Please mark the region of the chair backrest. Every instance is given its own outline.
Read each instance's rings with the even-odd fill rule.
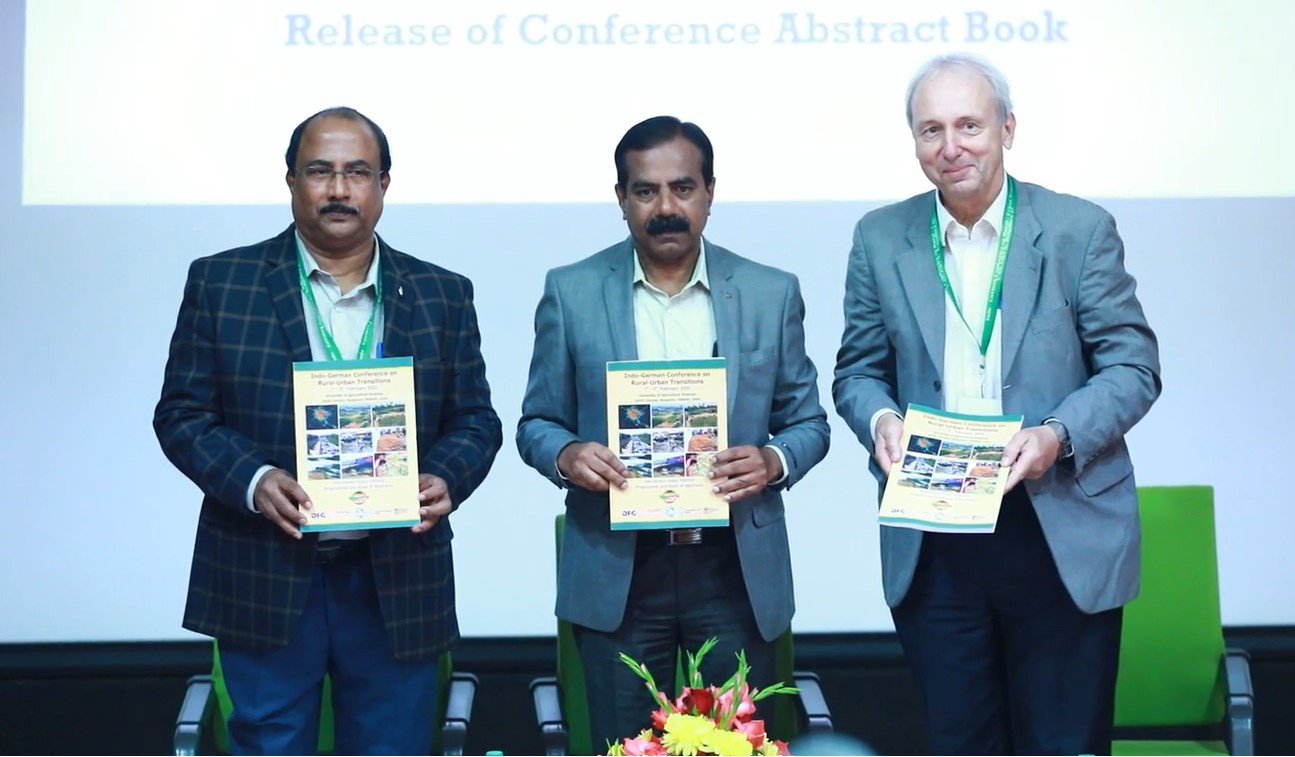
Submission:
[[[1119,727],[1205,725],[1218,723],[1224,714],[1226,685],[1220,663],[1224,650],[1220,612],[1212,486],[1158,486],[1138,488],[1138,504],[1142,531],[1141,594],[1124,609],[1117,687],[1115,724]]]
[[[205,723],[220,754],[231,754],[226,723],[233,711],[233,704],[223,677],[218,646],[214,641],[212,645],[213,662],[211,674],[213,694],[216,700],[216,706],[208,708],[208,717]],[[334,750],[334,719],[331,701],[331,678],[326,674],[321,695],[321,706],[318,745],[318,753],[322,755],[332,754]],[[448,651],[438,657],[438,722],[443,721],[453,672],[452,656]],[[440,754],[440,727],[433,729],[430,754]]]
[[[567,725],[568,754],[594,754],[588,715],[584,672],[574,640],[574,633],[571,622],[559,619],[557,641],[557,672],[564,719]],[[771,738],[788,741],[796,735],[797,712],[794,698],[787,696],[775,696],[772,722],[766,724]],[[792,686],[794,678],[794,653],[792,632],[789,628],[776,642],[776,679]],[[555,552],[560,562],[565,515],[559,513],[555,518]],[[677,676],[682,679],[682,657],[677,664]],[[603,746],[599,744],[598,753],[602,753]]]
[[[573,626],[569,621],[558,619],[556,670],[563,716],[567,726],[568,754],[594,755],[586,694],[584,669],[575,643]],[[560,561],[565,516],[560,514],[555,517],[555,554]],[[597,753],[603,752],[601,744]]]
[[[799,720],[795,697],[779,695],[773,697],[773,715],[766,727],[771,738],[789,742],[799,733],[797,724]],[[789,627],[775,642],[775,679],[789,686],[796,685],[795,674],[793,634]]]

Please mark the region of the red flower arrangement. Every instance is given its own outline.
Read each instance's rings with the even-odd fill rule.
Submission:
[[[786,742],[767,738],[762,720],[752,719],[756,702],[772,695],[797,693],[797,689],[778,682],[763,689],[751,690],[746,680],[750,669],[743,652],[738,652],[736,672],[722,686],[705,685],[699,670],[702,659],[718,642],[713,637],[703,644],[695,654],[688,652],[684,686],[679,697],[672,702],[658,687],[646,667],[622,653],[619,658],[641,678],[659,707],[651,713],[651,727],[608,747],[608,755],[788,755]]]

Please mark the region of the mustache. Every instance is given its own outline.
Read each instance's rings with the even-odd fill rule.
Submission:
[[[678,215],[672,215],[674,216],[654,217],[648,221],[645,227],[646,233],[653,235],[676,232],[685,232],[689,231],[690,225],[686,217]]]
[[[320,216],[333,213],[342,213],[358,215],[358,209],[341,203],[333,202],[335,203],[329,203],[319,209],[318,213]]]

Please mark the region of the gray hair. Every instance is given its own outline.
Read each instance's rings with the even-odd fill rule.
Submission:
[[[909,128],[913,128],[913,100],[917,89],[925,80],[938,73],[949,70],[961,70],[979,74],[990,84],[995,100],[997,113],[1000,123],[1005,123],[1012,110],[1012,105],[1009,86],[1005,76],[994,66],[986,60],[974,54],[960,52],[933,57],[921,66],[908,85],[906,100],[906,115]]]

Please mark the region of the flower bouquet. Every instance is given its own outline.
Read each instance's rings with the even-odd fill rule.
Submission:
[[[747,683],[748,665],[743,652],[738,652],[736,673],[721,686],[705,685],[700,673],[700,662],[715,645],[718,639],[711,638],[694,653],[688,653],[684,684],[681,695],[673,702],[660,690],[646,667],[622,653],[619,658],[641,678],[659,707],[651,713],[652,727],[609,747],[607,755],[788,755],[786,742],[766,738],[763,720],[752,720],[756,702],[774,694],[793,694],[798,690],[778,682],[760,690],[750,690]]]

